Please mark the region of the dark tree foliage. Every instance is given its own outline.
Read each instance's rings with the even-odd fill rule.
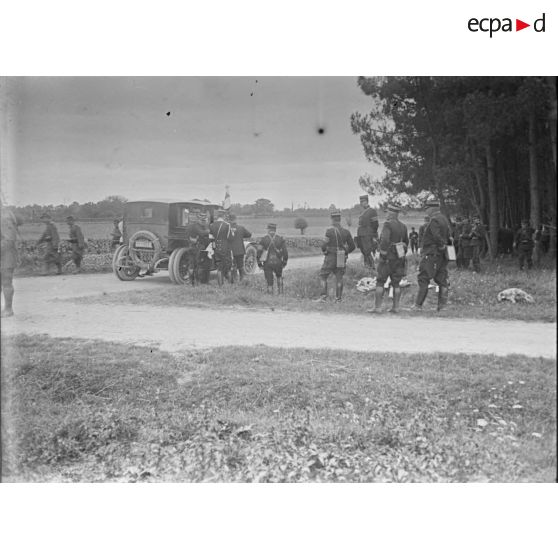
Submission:
[[[375,189],[397,193],[419,194],[424,191],[440,197],[443,210],[446,214],[479,215],[489,226],[491,247],[495,253],[498,229],[503,227],[516,228],[523,218],[529,218],[534,227],[544,224],[551,226],[552,246],[555,251],[556,203],[556,98],[555,78],[518,77],[389,77],[385,78],[358,78],[358,85],[372,100],[370,114],[354,113],[351,117],[351,130],[360,137],[367,159],[383,165],[386,170],[383,180],[375,185],[365,177],[360,181],[363,188],[373,193]]]

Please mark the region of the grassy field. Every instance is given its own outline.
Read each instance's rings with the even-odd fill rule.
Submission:
[[[264,348],[232,348],[172,355],[147,348],[104,343],[21,336],[11,339],[2,371],[2,451],[4,481],[228,481],[257,482],[343,481],[361,482],[384,481],[445,481],[554,482],[556,472],[556,394],[555,361],[522,357],[374,354]]]
[[[278,226],[278,233],[287,236],[300,235],[300,231],[294,228],[295,216],[245,217],[240,216],[237,221],[243,225],[255,236],[264,236],[268,222],[275,222]],[[114,224],[110,220],[105,222],[78,222],[86,238],[93,239],[109,238]],[[327,215],[322,216],[304,216],[309,225],[305,232],[305,236],[322,236],[331,222]],[[20,227],[20,234],[24,240],[38,240],[45,227],[40,223],[27,223]],[[424,213],[414,211],[400,218],[410,229],[412,225],[417,229],[423,223]],[[356,234],[358,219],[358,211],[343,211],[343,226],[347,228],[347,218],[350,214],[351,225],[349,228],[353,234]],[[68,234],[68,228],[65,222],[55,223],[62,238],[66,238]],[[380,222],[383,223],[386,215],[380,211]]]
[[[316,302],[320,294],[319,265],[314,269],[285,270],[285,295],[273,296],[267,294],[263,275],[249,276],[244,285],[234,284],[219,288],[213,281],[208,285],[189,286],[163,285],[155,290],[107,294],[100,297],[84,297],[75,300],[85,303],[126,304],[148,304],[160,306],[235,306],[261,308],[271,307],[296,311],[312,311],[338,313],[362,313],[373,305],[374,293],[362,294],[355,289],[358,279],[366,275],[366,269],[358,264],[350,264],[345,277],[345,290],[342,304]],[[451,283],[449,305],[443,312],[436,312],[437,294],[431,289],[424,306],[425,310],[418,315],[449,317],[493,319],[511,319],[556,322],[556,272],[552,269],[544,269],[528,272],[521,272],[517,270],[515,261],[507,260],[485,267],[485,272],[477,275],[469,271],[450,270]],[[497,301],[497,293],[508,287],[519,287],[535,297],[535,304],[515,304]],[[410,257],[408,267],[411,286],[402,290],[402,306],[407,308],[413,303],[417,292],[416,275],[417,258]],[[386,294],[384,302],[387,310],[391,303]],[[330,280],[330,295],[335,281]],[[403,313],[410,316],[417,315],[407,312]]]

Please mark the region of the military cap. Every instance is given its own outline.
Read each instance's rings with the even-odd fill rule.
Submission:
[[[46,212],[44,213],[40,216],[40,219],[50,219],[51,217],[49,213]]]
[[[330,213],[330,215],[331,219],[339,221],[341,218],[341,213],[339,210],[335,210]]]
[[[359,197],[360,201],[367,201],[369,200],[369,196],[367,195],[362,195]]]
[[[75,221],[75,218],[74,217],[70,215],[71,216],[68,216],[66,217],[66,221]]]
[[[398,205],[394,203],[388,203],[387,207],[386,208],[387,211],[398,213],[401,211],[401,207]]]
[[[277,225],[274,223],[270,223],[267,225],[267,229],[270,230],[275,230],[277,229]]]

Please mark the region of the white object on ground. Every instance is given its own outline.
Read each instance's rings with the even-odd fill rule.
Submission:
[[[522,302],[529,303],[531,304],[535,302],[534,298],[530,295],[521,289],[517,288],[508,288],[498,293],[497,298],[498,302],[508,301],[513,303]]]

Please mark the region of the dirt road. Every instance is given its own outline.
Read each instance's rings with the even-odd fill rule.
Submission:
[[[23,278],[15,279],[16,296],[14,306],[17,316],[2,320],[2,333],[9,336],[21,333],[92,339],[153,346],[171,352],[189,349],[231,345],[265,345],[279,347],[333,348],[361,351],[432,352],[471,353],[505,355],[517,353],[535,357],[556,357],[556,324],[510,321],[465,320],[420,318],[406,319],[402,316],[336,315],[248,309],[205,309],[185,307],[177,308],[129,305],[75,304],[72,297],[135,290],[151,290],[169,282],[164,274],[131,282],[120,282],[111,274],[92,274]]]

